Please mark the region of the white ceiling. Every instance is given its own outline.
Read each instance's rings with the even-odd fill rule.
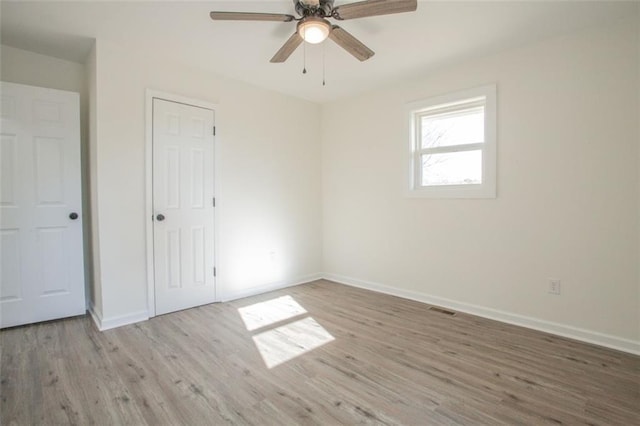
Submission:
[[[208,17],[210,10],[290,13],[295,15],[292,0],[228,1],[122,1],[99,2],[88,0],[71,2],[43,1],[2,1],[0,6],[1,24],[0,38],[3,44],[83,63],[94,38],[108,40],[138,54],[163,57],[269,89],[317,102],[326,102],[382,86],[388,86],[401,79],[423,76],[431,70],[593,25],[612,24],[623,17],[638,13],[639,3],[612,1],[597,2],[539,1],[518,2],[454,1],[419,1],[417,12],[344,21],[340,25],[376,52],[372,59],[361,63],[330,41],[306,48],[307,74],[303,76],[303,50],[302,46],[283,64],[272,64],[268,61],[295,29],[295,23],[261,22],[213,21]],[[322,87],[322,62],[323,48],[326,62],[326,86]],[[336,0],[336,4],[349,3],[353,0]]]

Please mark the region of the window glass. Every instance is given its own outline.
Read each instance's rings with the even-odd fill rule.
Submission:
[[[443,153],[422,154],[421,159],[421,186],[440,185],[457,185],[478,184],[482,184],[482,150],[473,150],[471,151],[466,151]]]
[[[464,111],[433,115],[422,116],[420,128],[421,132],[421,148],[429,148],[458,145],[463,144],[480,143],[484,142],[484,107],[480,107]]]

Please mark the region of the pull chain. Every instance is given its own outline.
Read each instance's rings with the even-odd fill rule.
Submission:
[[[303,28],[303,70],[302,73],[305,74],[307,73],[306,66],[306,41],[304,41],[305,38],[306,40],[306,28]]]
[[[322,85],[324,86],[326,85],[325,78],[325,56],[326,47],[325,49],[326,43],[323,43],[322,50]]]

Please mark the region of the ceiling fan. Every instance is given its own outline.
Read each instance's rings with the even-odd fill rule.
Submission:
[[[417,0],[369,0],[334,6],[334,0],[293,0],[296,12],[300,18],[287,14],[212,11],[210,15],[212,20],[240,20],[290,22],[297,21],[296,31],[284,44],[269,62],[276,63],[284,62],[303,41],[314,44],[320,43],[329,38],[352,55],[361,61],[365,61],[374,55],[374,52],[341,27],[331,24],[327,19],[344,20],[415,11],[417,7]]]

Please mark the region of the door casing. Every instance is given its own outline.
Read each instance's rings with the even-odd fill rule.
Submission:
[[[152,89],[146,89],[145,94],[145,215],[147,274],[147,301],[148,317],[156,317],[155,300],[154,246],[153,223],[154,208],[153,203],[153,99],[159,99],[212,110],[217,113],[218,109],[217,104]],[[217,134],[214,138],[214,197],[218,195],[220,186],[218,173],[220,161],[218,151],[215,146],[219,143]],[[214,265],[218,266],[218,257],[219,247],[218,240],[220,217],[217,206],[214,216]],[[215,293],[215,300],[220,302],[219,281],[216,278]]]

